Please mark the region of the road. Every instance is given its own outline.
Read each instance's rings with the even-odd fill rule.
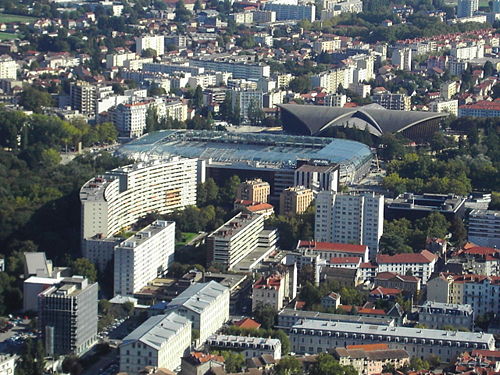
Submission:
[[[110,366],[113,362],[118,360],[118,349],[112,347],[110,352],[104,356],[102,357],[96,362],[94,364],[83,371],[82,375],[99,375],[101,370],[105,369]]]

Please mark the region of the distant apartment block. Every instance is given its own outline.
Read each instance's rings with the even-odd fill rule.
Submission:
[[[387,94],[376,94],[372,96],[372,101],[377,104],[378,104],[387,109],[391,110],[410,111],[411,109],[411,98],[405,94],[395,94],[389,93]]]
[[[55,356],[73,353],[79,356],[87,351],[97,342],[97,327],[98,287],[97,283],[90,284],[88,279],[78,276],[62,279],[60,284],[55,285],[41,292],[38,297],[39,311],[39,325],[42,333],[47,355]]]
[[[253,11],[253,22],[256,23],[269,23],[276,22],[276,12],[272,11],[260,10],[256,10],[258,11]]]
[[[260,203],[267,203],[269,199],[270,191],[270,184],[267,182],[260,179],[254,179],[245,181],[240,184],[237,190],[236,199],[250,201]]]
[[[276,12],[276,21],[303,20],[307,20],[311,22],[315,22],[315,16],[316,8],[314,4],[308,4],[310,5],[302,4],[297,5],[289,4],[284,4],[276,2],[276,3],[269,2],[264,4],[264,10],[268,11],[272,11]]]
[[[303,186],[295,186],[283,190],[280,194],[280,209],[279,214],[285,216],[294,216],[299,214],[304,213],[311,204],[313,200],[313,191]]]
[[[252,287],[252,311],[255,311],[259,305],[268,305],[279,311],[283,308],[285,299],[290,297],[289,288],[289,279],[288,274],[275,273],[267,276],[263,276],[254,283]]]
[[[3,55],[1,56],[0,57],[0,79],[16,79],[17,77],[17,72],[18,66],[17,62],[7,55]]]
[[[479,7],[479,0],[458,0],[457,17],[460,18],[468,17],[472,17]]]
[[[485,100],[470,104],[464,104],[459,107],[459,117],[491,117],[493,118],[500,117],[500,99],[497,99],[492,102]]]
[[[144,101],[131,104],[119,104],[113,111],[113,122],[118,132],[120,137],[135,138],[139,137],[143,134],[146,127],[146,116],[150,103],[149,101]]]
[[[458,92],[459,92],[460,87],[460,83],[455,81],[447,81],[449,82],[445,82],[440,85],[440,94],[442,98],[446,101],[448,101]]]
[[[313,43],[313,48],[316,53],[319,54],[323,52],[331,53],[335,51],[340,49],[341,45],[341,41],[339,37],[334,39],[322,40],[318,40]]]
[[[378,250],[380,238],[383,232],[384,208],[384,197],[373,193],[351,194],[340,194],[330,191],[321,191],[316,198],[315,235],[316,240],[321,242],[348,243],[367,245],[370,250],[370,258],[375,259]]]
[[[474,209],[469,213],[468,222],[468,240],[473,243],[480,246],[500,248],[500,211],[486,210]]]
[[[393,50],[392,57],[392,65],[396,65],[399,69],[407,71],[411,71],[412,69],[412,50],[409,48],[397,48]]]
[[[149,36],[135,37],[136,47],[136,51],[138,55],[142,55],[145,50],[151,49],[155,51],[157,56],[160,56],[164,54],[164,46],[165,44],[163,35],[153,35]]]
[[[174,260],[175,242],[175,222],[170,222],[161,220],[157,220],[118,245],[114,248],[114,294],[117,295],[131,296],[143,288],[147,283],[156,278],[165,274]]]
[[[120,364],[120,371],[132,375],[139,375],[141,369],[147,366],[152,366],[156,368],[164,368],[173,371],[181,365],[181,358],[188,353],[191,343],[191,334],[192,330],[190,321],[174,312],[171,312],[165,315],[152,316],[123,339],[119,349],[120,356],[119,360]]]
[[[333,191],[336,192],[339,187],[339,165],[335,164],[325,163],[310,161],[301,165],[295,170],[294,177],[294,186],[303,186],[311,190],[316,193],[323,190]]]
[[[202,58],[204,59],[191,59],[189,62],[189,67],[194,68],[203,68],[207,70],[232,73],[234,79],[249,79],[258,80],[264,77],[270,77],[270,66],[262,63],[244,62],[222,61],[215,59]]]
[[[452,100],[438,100],[431,102],[429,106],[431,111],[434,112],[448,113],[455,116],[458,116],[458,101],[459,100],[456,99]]]
[[[207,245],[208,263],[213,264],[219,264],[229,271],[237,263],[257,248],[259,241],[259,236],[264,228],[264,215],[239,213],[227,222],[210,234],[207,238]]]

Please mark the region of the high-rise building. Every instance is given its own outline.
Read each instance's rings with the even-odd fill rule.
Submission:
[[[474,209],[469,214],[468,239],[469,241],[481,246],[500,248],[500,211]]]
[[[2,55],[1,57],[0,55],[0,79],[16,79],[17,77],[17,70],[18,66],[16,61],[13,60],[10,56],[6,55]]]
[[[123,340],[120,346],[120,371],[132,375],[138,375],[143,368],[147,366],[151,366],[155,368],[164,368],[173,371],[181,365],[181,358],[186,355],[190,347],[191,341],[191,321],[173,311],[168,314],[153,316],[148,319],[127,336]]]
[[[157,277],[165,274],[174,260],[175,244],[175,222],[170,222],[161,220],[157,220],[120,244],[114,248],[114,295],[132,295],[146,285],[150,281]]]
[[[313,191],[303,186],[296,186],[285,189],[281,192],[280,197],[280,215],[289,216],[293,216],[305,212],[310,205],[313,200]]]
[[[72,109],[77,110],[83,114],[90,115],[95,114],[96,107],[97,93],[97,86],[84,81],[79,81],[70,85],[70,100]]]
[[[119,104],[113,111],[113,122],[118,131],[120,137],[134,138],[142,136],[146,127],[146,117],[148,108],[151,103],[148,101],[129,104]]]
[[[252,106],[256,109],[263,109],[263,95],[262,91],[253,90],[231,89],[232,109],[235,110],[239,109],[240,118],[246,121],[249,117],[249,110]]]
[[[150,49],[154,50],[157,56],[160,56],[164,54],[164,35],[151,35],[149,36],[135,37],[136,47],[136,51],[138,55],[142,55],[143,51]]]
[[[269,197],[270,191],[270,187],[269,183],[260,179],[256,179],[252,180],[248,180],[241,183],[238,188],[236,196],[236,199],[242,200],[246,200],[254,202],[263,203],[267,203]]]
[[[479,1],[477,0],[458,0],[458,4],[457,15],[458,18],[468,17],[472,17],[474,14],[478,9],[479,5]]]
[[[145,163],[139,163],[115,169],[88,181],[80,190],[80,199],[82,207],[82,223],[83,255],[95,263],[106,264],[113,256],[112,250],[101,254],[97,246],[95,252],[86,251],[85,239],[91,239],[97,236],[103,239],[110,237],[133,224],[140,218],[147,214],[155,211],[161,214],[169,213],[187,206],[196,204],[197,171],[198,165],[197,160],[173,157],[162,161],[156,160]],[[113,246],[109,246],[105,248],[113,250]]]
[[[208,263],[221,265],[228,270],[232,269],[236,263],[240,261],[258,247],[259,239],[259,235],[264,228],[264,215],[239,213],[213,232],[207,238],[207,245]]]
[[[384,196],[372,193],[350,194],[339,194],[332,191],[321,191],[316,198],[315,240],[325,242],[362,244],[368,246],[370,251],[370,259],[375,260],[379,245],[379,241],[383,231],[384,209]]]
[[[39,323],[42,331],[46,353],[52,356],[64,355],[71,353],[81,355],[91,348],[95,343],[97,338],[98,304],[98,283],[90,284],[88,280],[80,275],[62,279],[60,284],[50,287],[38,295],[39,311]]]
[[[398,48],[393,50],[392,57],[392,65],[395,65],[399,67],[399,69],[407,71],[411,71],[412,69],[412,52],[411,48]]]
[[[397,94],[387,93],[385,94],[376,94],[372,96],[372,101],[377,104],[378,104],[387,109],[392,110],[411,111],[411,97],[405,94]]]

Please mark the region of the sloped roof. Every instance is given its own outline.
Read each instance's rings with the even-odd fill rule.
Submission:
[[[214,281],[211,281],[207,283],[197,283],[192,285],[178,296],[173,299],[168,306],[168,308],[175,308],[180,305],[196,313],[200,314],[220,296],[229,289]]]
[[[378,106],[369,105],[365,106],[352,108],[338,107],[331,107],[311,105],[285,104],[279,104],[278,107],[287,112],[304,125],[310,135],[317,135],[330,126],[339,126],[341,120],[349,120],[349,123],[360,130],[365,130],[365,128],[372,134],[379,136],[385,133],[394,133],[402,131],[410,127],[429,120],[446,117],[446,113],[410,111],[402,111],[382,109]]]

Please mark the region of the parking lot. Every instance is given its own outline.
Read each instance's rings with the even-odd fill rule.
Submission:
[[[30,328],[30,319],[15,318],[11,318],[8,322],[8,328],[5,332],[0,332],[0,352],[15,353],[19,352],[23,345],[25,341],[29,338],[36,338],[37,336]]]

